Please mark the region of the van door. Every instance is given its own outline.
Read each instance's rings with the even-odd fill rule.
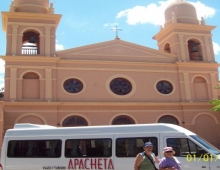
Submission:
[[[114,160],[115,170],[124,170],[122,169],[129,170],[133,170],[134,168],[134,162],[137,155],[139,153],[144,151],[143,149],[144,143],[151,141],[152,142],[154,146],[153,151],[155,154],[157,156],[159,152],[158,148],[159,144],[159,134],[148,133],[140,134],[142,133],[139,133],[135,134],[116,134],[114,137],[114,142],[113,142],[115,147]]]
[[[74,170],[85,169],[101,169],[115,169],[114,167],[114,163],[112,150],[113,146],[112,141],[112,135],[102,135],[99,134],[95,135],[73,135],[65,138],[64,140],[65,144],[64,148],[64,157],[67,159],[62,159],[63,163],[67,163],[66,165],[66,169]]]
[[[210,166],[210,170],[220,170],[220,155],[216,156],[217,155],[213,156],[210,158],[209,157]]]
[[[182,170],[210,170],[209,167],[209,159],[208,155],[203,148],[202,148],[189,139],[188,140],[187,136],[179,134],[159,134],[161,135],[161,139],[163,139],[163,147],[169,146],[174,148],[176,158],[180,161]]]

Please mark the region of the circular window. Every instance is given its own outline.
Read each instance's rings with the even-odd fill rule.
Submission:
[[[166,116],[162,116],[158,121],[158,123],[167,123],[179,125],[179,122],[178,121],[175,117],[167,115]]]
[[[65,127],[80,126],[88,126],[88,122],[82,117],[78,116],[72,116],[67,118],[63,121],[63,125],[61,126]]]
[[[127,79],[121,78],[117,78],[113,79],[110,83],[110,88],[112,92],[118,95],[126,95],[130,93],[132,89],[132,85]]]
[[[66,80],[63,85],[64,88],[67,92],[72,93],[76,93],[80,92],[83,88],[83,84],[80,80],[73,78]]]
[[[161,81],[159,81],[156,86],[157,89],[160,93],[165,94],[169,94],[173,91],[173,87],[171,83],[167,81],[163,80]]]
[[[131,124],[135,124],[134,120],[127,116],[120,116],[116,117],[112,122],[112,125],[116,125]]]

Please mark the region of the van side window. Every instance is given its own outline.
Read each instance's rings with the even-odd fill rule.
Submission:
[[[12,140],[8,142],[7,155],[10,158],[52,158],[56,158],[61,157],[61,147],[62,143],[61,140]]]
[[[65,145],[65,157],[69,158],[84,157],[111,157],[112,155],[112,141],[110,138],[106,138],[104,139],[70,139],[66,140]]]
[[[155,155],[158,155],[158,139],[155,137],[140,137],[136,138],[117,138],[116,141],[116,156],[119,157],[136,157],[137,154],[144,151],[143,149],[144,143],[151,141],[153,143],[154,147],[153,148],[153,153],[154,151]]]
[[[167,146],[173,147],[173,148],[175,151],[175,156],[180,157],[185,157],[190,154],[191,155],[195,155],[196,157],[200,157],[201,155],[205,153],[205,151],[200,147],[190,140],[186,138],[168,138],[167,141]]]

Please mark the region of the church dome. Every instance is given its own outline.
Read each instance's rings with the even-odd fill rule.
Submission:
[[[49,0],[14,0],[13,4],[15,9],[15,12],[23,12],[40,13],[48,13],[49,4]]]
[[[198,25],[199,23],[198,18],[197,20],[197,15],[195,7],[191,4],[190,3],[183,0],[175,0],[177,1],[173,3],[168,6],[165,11],[165,27],[173,22],[182,23],[190,24],[194,24]]]

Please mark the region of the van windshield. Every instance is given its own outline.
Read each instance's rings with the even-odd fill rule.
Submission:
[[[210,152],[216,155],[220,154],[220,152],[217,148],[210,144],[208,142],[196,135],[190,135],[190,137],[191,137],[203,146]]]

